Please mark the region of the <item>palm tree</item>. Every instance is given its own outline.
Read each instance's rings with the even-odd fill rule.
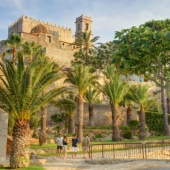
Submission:
[[[48,72],[55,71],[59,73],[55,75],[57,76],[55,78],[57,82],[60,78],[61,80],[61,76],[59,72],[61,69],[62,68],[58,66],[57,63],[54,62],[45,57],[39,59],[43,60],[42,61],[42,65],[44,65],[44,67],[41,66],[41,65],[37,67],[38,70],[40,66],[40,69],[43,69],[40,71],[45,73],[43,74],[47,74]],[[41,119],[41,126],[39,138],[39,143],[42,147],[46,142],[47,140],[46,131],[46,125],[47,113],[47,109],[48,105],[42,105],[40,109]],[[42,92],[42,96],[46,95],[45,91],[48,89],[44,89]],[[48,63],[48,65],[45,64]]]
[[[12,116],[15,122],[12,135],[13,136],[13,140],[10,157],[10,166],[13,168],[27,167],[29,164],[29,150],[30,126],[30,121],[31,115],[37,111],[42,105],[46,104],[50,101],[55,97],[59,95],[67,89],[65,88],[57,88],[49,90],[44,96],[41,95],[42,91],[48,88],[52,83],[56,81],[56,77],[58,77],[58,72],[54,71],[49,72],[45,73],[42,71],[44,66],[41,61],[35,61],[26,67],[24,67],[23,56],[18,52],[18,66],[16,67],[7,60],[4,61],[4,63],[0,63],[0,69],[4,76],[0,77],[1,84],[0,87],[0,108],[7,112],[8,114]],[[45,64],[48,65],[48,63]],[[38,70],[37,68],[38,65]]]
[[[77,97],[72,93],[74,92],[70,92],[70,93],[58,100],[53,100],[51,103],[53,106],[61,108],[59,109],[65,113],[63,114],[66,114],[68,116],[69,120],[68,133],[73,134],[75,133],[75,128],[74,119],[76,107]]]
[[[67,77],[65,81],[70,83],[76,88],[78,92],[77,103],[77,109],[78,127],[78,134],[79,142],[81,142],[83,137],[83,115],[84,109],[83,100],[83,96],[87,89],[89,85],[90,85],[97,82],[97,80],[96,82],[97,76],[90,73],[90,68],[82,65],[74,65],[73,69],[66,72]]]
[[[8,48],[1,56],[3,57],[7,55],[12,54],[12,62],[14,66],[16,64],[17,50],[20,46],[21,47],[22,42],[22,38],[17,34],[11,34],[8,39],[3,41],[3,42]]]
[[[34,60],[32,59],[36,59],[41,56],[41,57],[45,55],[43,54],[45,54],[43,49],[42,49],[41,45],[38,45],[34,42],[30,42],[32,43],[24,42],[26,43],[22,44],[22,50],[23,54],[27,56],[29,59],[29,63],[30,63]]]
[[[114,76],[113,78],[112,76],[112,80],[108,82],[105,82],[101,89],[105,95],[106,95],[110,102],[111,109],[112,115],[112,119],[113,133],[112,137],[113,141],[119,141],[121,139],[120,136],[118,125],[119,111],[118,106],[119,108],[119,104],[122,100],[124,96],[127,92],[128,91],[128,87],[127,84],[126,84],[120,80],[119,76],[115,75]]]
[[[109,100],[111,106],[112,118],[113,133],[112,137],[113,141],[119,141],[120,139],[120,135],[118,125],[119,109],[118,109],[120,102],[121,102],[128,91],[128,86],[125,82],[121,81],[119,75],[116,73],[117,71],[114,65],[112,64],[113,65],[108,65],[103,72],[107,79],[105,80],[105,84],[102,86],[101,87],[102,92],[104,93]]]
[[[89,106],[89,126],[94,126],[94,116],[93,107],[93,103],[100,101],[98,100],[99,94],[99,90],[95,87],[91,85],[90,85],[84,95],[84,99],[88,102]]]
[[[151,98],[148,92],[149,86],[145,85],[143,85],[139,84],[138,86],[134,86],[130,88],[129,93],[129,99],[130,97],[135,103],[139,105],[140,110],[139,111],[139,121],[140,125],[139,134],[139,139],[142,140],[146,138],[145,121],[145,110],[146,112],[149,108],[154,106],[156,102],[157,101],[153,98]]]
[[[89,32],[85,31],[87,32],[78,33],[80,34],[75,35],[75,42],[70,45],[75,45],[80,48],[84,50],[85,51],[86,59],[86,65],[88,65],[88,54],[90,49],[94,47],[95,47],[94,44],[94,43],[101,37],[97,36],[91,39],[91,31]]]

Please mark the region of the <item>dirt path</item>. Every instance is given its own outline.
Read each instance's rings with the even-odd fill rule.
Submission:
[[[122,170],[170,170],[170,162],[168,161],[153,161],[149,160],[137,161],[123,163],[115,164],[97,165],[93,165],[85,163],[85,161],[79,157],[80,158],[73,159],[69,157],[66,161],[62,158],[54,158],[49,161],[51,162],[41,165],[47,170],[119,170],[117,169]]]

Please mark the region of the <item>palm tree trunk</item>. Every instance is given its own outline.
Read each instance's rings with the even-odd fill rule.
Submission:
[[[70,117],[69,120],[69,124],[68,133],[73,134],[75,133],[75,128],[74,121],[74,117]]]
[[[121,139],[119,130],[118,125],[118,114],[119,112],[118,107],[117,107],[112,104],[111,104],[112,118],[112,123],[113,129],[112,140],[115,141],[120,141]]]
[[[88,50],[86,48],[86,65],[88,65]]]
[[[165,89],[161,87],[161,101],[162,105],[163,117],[163,122],[164,134],[165,136],[169,136],[170,135],[168,123],[167,110],[167,106],[165,93]]]
[[[29,164],[29,146],[30,130],[29,121],[21,123],[17,122],[16,122],[13,129],[13,135],[12,133],[13,139],[11,151],[10,158],[10,164],[11,168],[16,168],[27,167]]]
[[[83,101],[83,96],[82,95],[78,95],[78,101],[77,108],[78,122],[78,135],[79,141],[81,144],[83,137],[83,114],[84,110],[83,106],[84,108]]]
[[[43,107],[41,107],[41,127],[39,139],[39,143],[42,147],[46,142],[47,140],[46,131],[46,124],[47,112],[47,108]]]
[[[170,114],[170,99],[168,97],[167,100],[167,113]]]
[[[16,59],[15,57],[16,53],[16,48],[14,47],[12,51],[13,56],[12,60],[12,64],[15,65]]]
[[[94,126],[94,119],[93,116],[94,118],[93,105],[91,104],[89,104],[89,126]]]
[[[129,121],[132,120],[132,107],[129,105],[127,109],[127,125]]]
[[[139,125],[140,123],[139,132],[139,138],[140,140],[144,140],[146,138],[145,123],[145,112],[143,107],[141,106],[139,113]]]

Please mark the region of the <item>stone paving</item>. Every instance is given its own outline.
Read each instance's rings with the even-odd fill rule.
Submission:
[[[47,161],[49,162],[41,165],[46,169],[44,170],[119,170],[117,169],[122,170],[170,170],[170,160],[166,161],[156,160],[138,160],[122,163],[114,164],[96,165],[85,163],[85,160],[80,157],[75,158],[77,159],[72,159],[70,154],[66,160],[63,159],[63,157],[58,157],[52,158]]]

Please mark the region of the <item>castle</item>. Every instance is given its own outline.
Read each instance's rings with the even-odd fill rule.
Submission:
[[[76,50],[74,45],[70,45],[75,41],[75,37],[72,35],[72,31],[71,28],[65,28],[58,25],[46,22],[39,20],[33,19],[29,17],[25,16],[21,16],[20,18],[8,27],[8,36],[13,33],[19,34],[22,38],[23,38],[24,42],[30,42],[34,41],[37,45],[41,45],[44,49],[46,56],[51,57],[61,66],[70,66],[70,63]],[[82,14],[80,17],[76,18],[75,24],[76,26],[76,30],[75,34],[82,32],[89,31],[87,32],[92,31],[92,22],[91,17],[87,17]]]

